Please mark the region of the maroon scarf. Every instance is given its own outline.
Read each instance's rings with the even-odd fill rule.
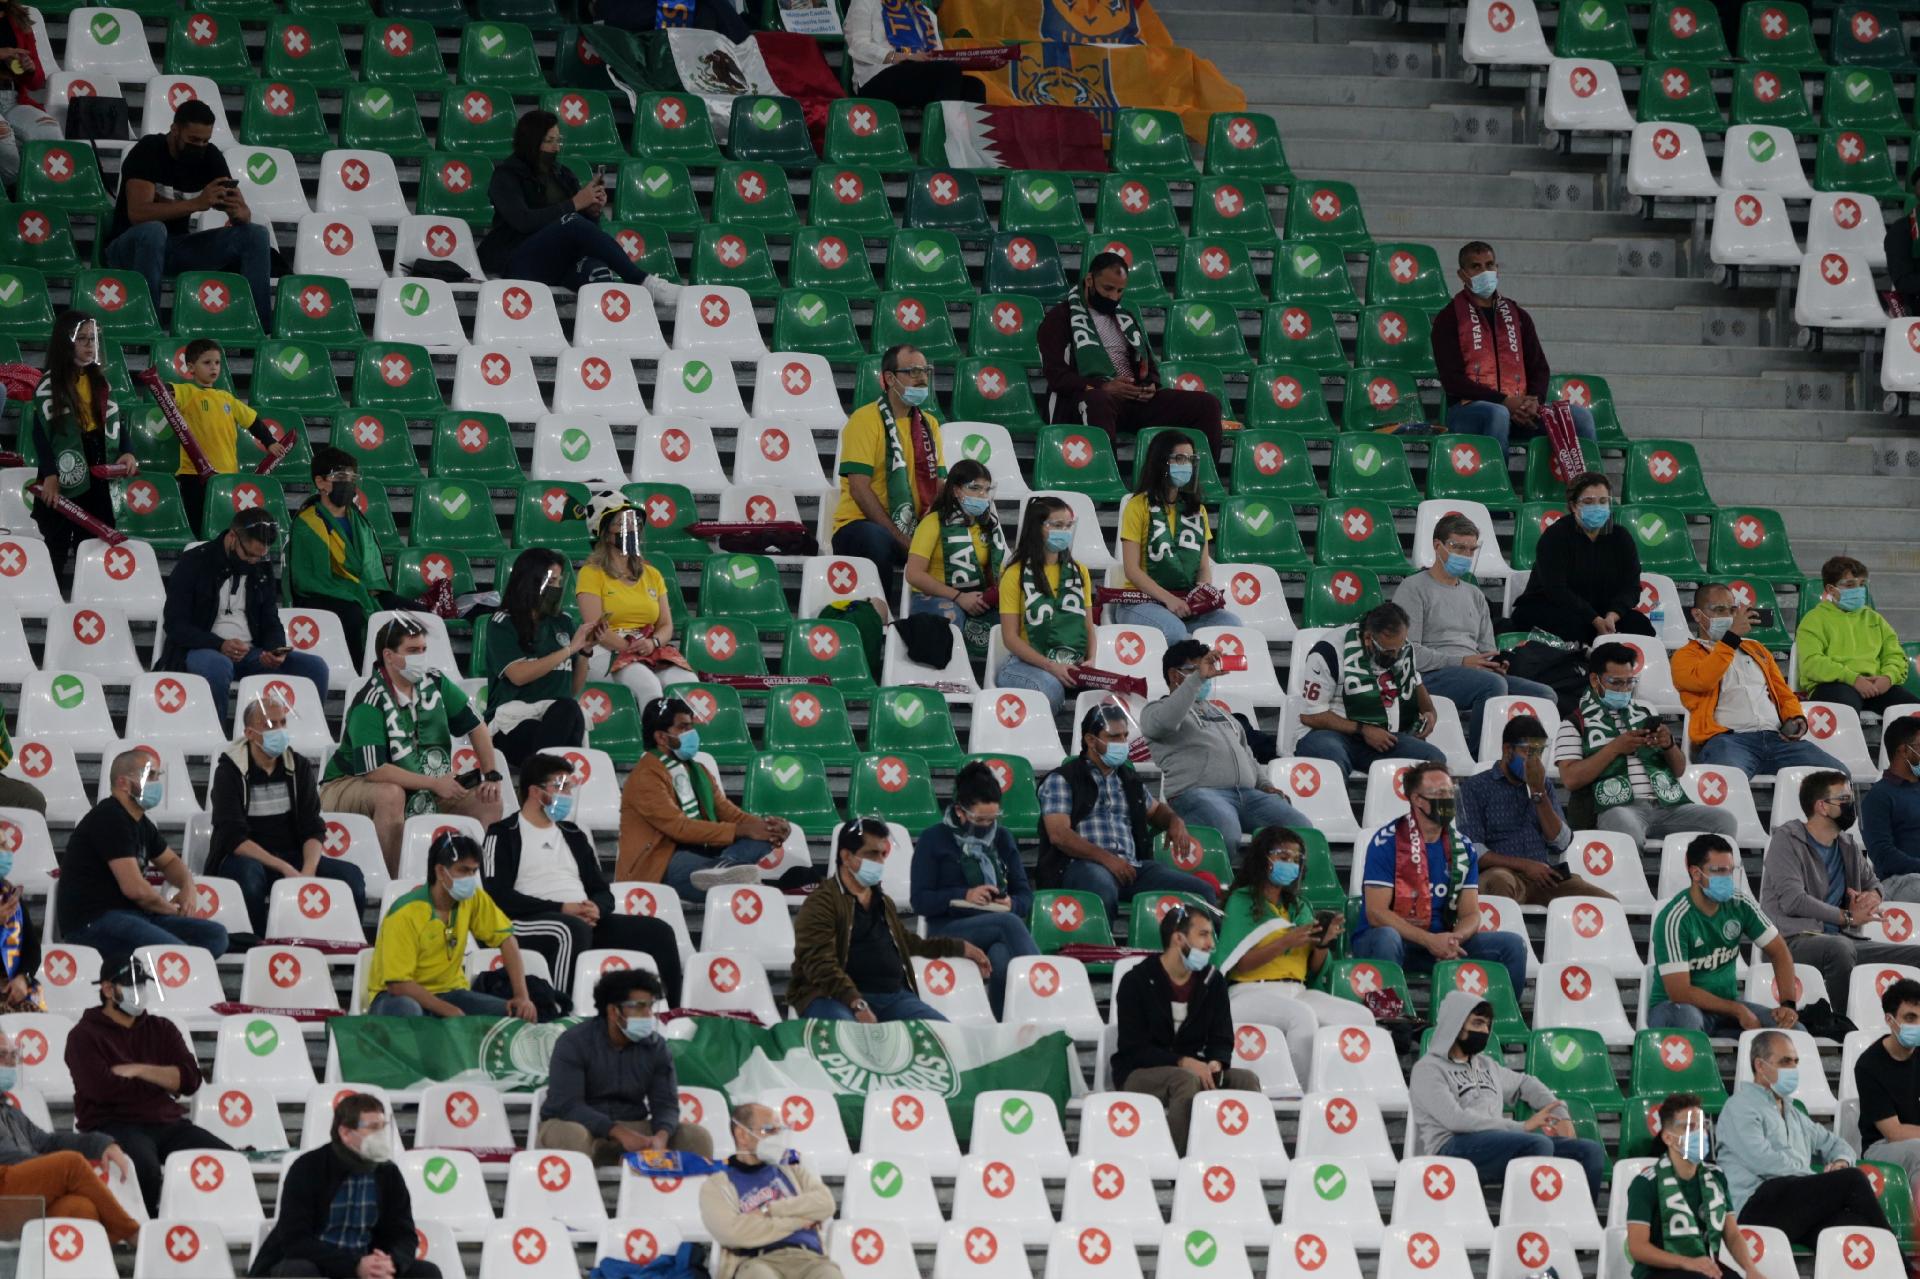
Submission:
[[[1487,310],[1475,304],[1464,289],[1452,303],[1460,348],[1467,378],[1480,385],[1502,390],[1524,391],[1527,383],[1523,348],[1517,307],[1503,297],[1498,298],[1493,309],[1498,324],[1489,324]]]

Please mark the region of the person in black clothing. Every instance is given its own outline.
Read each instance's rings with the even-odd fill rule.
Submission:
[[[656,918],[618,913],[590,837],[569,819],[575,805],[571,768],[565,757],[538,753],[521,768],[521,811],[490,826],[482,852],[482,880],[486,892],[514,923],[514,932],[521,945],[544,955],[557,990],[570,991],[576,957],[590,949],[627,949],[650,956],[672,1005],[678,1006],[681,984],[679,944],[672,926]]]
[[[557,117],[551,112],[533,109],[520,118],[513,134],[512,155],[496,168],[488,190],[496,219],[477,249],[480,262],[489,276],[536,280],[552,286],[577,289],[591,283],[616,279],[644,288],[660,306],[671,307],[677,302],[681,287],[637,268],[617,241],[597,225],[611,197],[601,176],[583,186],[567,166],[559,162],[560,137]]]
[[[1111,1077],[1124,1091],[1145,1093],[1163,1103],[1176,1152],[1185,1157],[1193,1100],[1201,1090],[1220,1089],[1261,1092],[1260,1080],[1253,1072],[1230,1067],[1235,1039],[1227,982],[1212,965],[1216,934],[1211,918],[1202,911],[1175,904],[1160,919],[1161,954],[1133,966],[1121,980],[1115,999],[1117,1011],[1116,1049],[1111,1059]]]
[[[1584,472],[1569,482],[1568,507],[1573,519],[1561,518],[1540,534],[1528,585],[1512,611],[1511,629],[1543,630],[1571,642],[1588,644],[1599,636],[1615,634],[1654,635],[1653,623],[1637,607],[1640,597],[1640,556],[1633,535],[1615,522],[1610,480],[1601,472]],[[1687,536],[1684,526],[1675,534]]]
[[[270,282],[272,244],[268,229],[252,221],[252,213],[220,152],[211,145],[215,118],[210,105],[192,98],[178,105],[169,132],[144,136],[121,160],[120,189],[102,257],[107,266],[133,270],[145,277],[154,307],[159,308],[163,282],[182,271],[236,271],[246,278],[259,317],[271,317],[273,300]],[[210,210],[220,212],[229,220],[226,226],[196,232],[192,230],[193,214]]]
[[[393,1160],[395,1148],[391,1120],[379,1098],[358,1092],[343,1096],[334,1105],[331,1141],[299,1156],[284,1173],[272,1230],[260,1247],[248,1272],[251,1279],[440,1279],[439,1267],[416,1257],[418,1241],[406,1181]]]
[[[569,563],[558,551],[532,546],[520,553],[512,568],[499,611],[477,625],[485,629],[485,660],[474,673],[486,677],[490,728],[496,748],[516,769],[538,752],[587,744],[587,723],[578,700],[589,678],[587,657],[604,630],[604,618],[572,628],[563,610]]]
[[[1910,208],[1905,215],[1888,221],[1885,228],[1884,245],[1891,290],[1898,298],[1907,316],[1920,316],[1920,247],[1920,213]],[[1915,200],[1920,200],[1920,166],[1910,172],[1910,182]]]
[[[211,838],[205,874],[229,878],[240,886],[255,937],[265,937],[271,886],[281,878],[320,878],[338,881],[352,895],[357,916],[365,915],[366,889],[362,868],[342,858],[324,856],[326,823],[321,811],[315,762],[292,751],[287,733],[288,709],[277,697],[248,699],[239,712],[244,734],[216,759],[210,790]]]
[[[1904,977],[1888,985],[1880,996],[1888,1033],[1864,1050],[1856,1060],[1855,1071],[1860,1107],[1859,1124],[1863,1148],[1862,1160],[1901,1165],[1907,1172],[1910,1182],[1920,1178],[1920,1050],[1920,989],[1920,981]]]

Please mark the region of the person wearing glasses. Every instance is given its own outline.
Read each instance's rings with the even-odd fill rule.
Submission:
[[[1639,658],[1634,648],[1610,641],[1593,647],[1588,659],[1590,689],[1561,724],[1554,748],[1561,781],[1571,792],[1569,809],[1576,827],[1611,830],[1630,835],[1644,848],[1678,832],[1706,832],[1733,837],[1738,826],[1732,811],[1691,801],[1678,780],[1688,765],[1669,728],[1652,709],[1634,700]]]
[[[1509,719],[1502,731],[1501,755],[1496,765],[1467,779],[1458,788],[1458,829],[1480,848],[1480,885],[1486,895],[1510,898],[1524,905],[1542,905],[1562,897],[1614,897],[1565,868],[1573,833],[1544,769],[1548,735],[1540,720],[1528,714]]]
[[[1427,739],[1436,724],[1434,707],[1415,660],[1407,612],[1389,601],[1370,609],[1356,623],[1315,643],[1306,656],[1297,713],[1303,732],[1294,747],[1296,755],[1333,761],[1349,772],[1366,773],[1377,760],[1394,757],[1441,761],[1444,753]]]
[[[528,991],[522,954],[513,934],[513,923],[483,888],[481,846],[469,836],[447,833],[436,838],[428,849],[426,883],[395,900],[380,923],[365,991],[368,1014],[377,1016],[516,1017],[531,1023],[538,1016]],[[510,984],[510,999],[471,990],[464,968],[469,937],[483,947],[498,948]]]
[[[1872,711],[1883,715],[1897,707],[1920,703],[1920,698],[1905,686],[1915,670],[1890,622],[1868,602],[1869,569],[1862,561],[1845,555],[1830,558],[1821,568],[1822,593],[1810,608],[1803,605],[1796,631],[1799,688],[1812,700],[1838,702],[1859,711]]]
[[[380,611],[410,607],[411,603],[391,591],[380,542],[358,503],[360,479],[358,463],[343,450],[330,445],[314,449],[310,468],[315,491],[292,520],[288,573],[293,607],[331,612],[339,618],[354,668],[361,665],[367,618]]]
[[[926,408],[932,403],[931,364],[919,349],[901,343],[884,351],[881,364],[882,395],[873,403],[855,410],[843,427],[839,444],[838,501],[833,517],[831,547],[834,554],[866,558],[875,564],[885,584],[887,600],[897,600],[900,573],[909,556],[914,532],[941,494],[941,482],[946,472],[938,420]]]
[[[939,496],[914,530],[904,570],[910,589],[909,614],[934,613],[961,629],[970,654],[984,656],[997,614],[998,583],[1010,551],[994,505],[994,481],[986,465],[965,458],[951,466]]]
[[[1748,634],[1760,621],[1759,610],[1736,604],[1732,588],[1720,582],[1699,585],[1690,611],[1697,637],[1671,655],[1671,676],[1687,713],[1693,758],[1696,762],[1738,768],[1750,778],[1774,774],[1784,767],[1801,766],[1844,771],[1844,764],[1806,738],[1808,723],[1800,701],[1780,671],[1771,652]]]
[[[791,1148],[791,1138],[776,1110],[764,1104],[746,1103],[735,1106],[729,1115],[735,1152],[717,1174],[704,1178],[699,1201],[701,1221],[718,1248],[712,1263],[712,1279],[841,1279],[841,1269],[824,1255],[822,1232],[837,1212],[833,1193]]]
[[[1212,582],[1211,526],[1201,498],[1197,448],[1186,433],[1168,430],[1154,436],[1139,467],[1136,489],[1123,508],[1119,530],[1127,588],[1152,596],[1151,602],[1115,604],[1112,621],[1159,629],[1170,645],[1181,642],[1202,627],[1240,626],[1240,617],[1224,607],[1197,614],[1187,603],[1188,592]]]
[[[1656,633],[1648,616],[1638,610],[1641,592],[1641,565],[1638,547],[1631,533],[1616,522],[1611,482],[1602,472],[1592,471],[1577,475],[1568,485],[1567,507],[1572,519],[1560,518],[1540,533],[1528,582],[1509,619],[1510,629],[1541,630],[1575,644],[1592,644],[1597,638],[1619,633],[1652,637]]]
[[[1078,688],[1072,668],[1087,662],[1095,643],[1093,617],[1094,590],[1089,571],[1072,557],[1076,520],[1071,506],[1058,498],[1038,496],[1028,502],[1016,546],[999,580],[1000,629],[1008,657],[996,675],[997,685],[1040,693],[1047,699],[1051,713],[1057,717],[1065,702],[1068,690]]]
[[[546,1094],[539,1117],[536,1148],[572,1151],[588,1155],[599,1166],[615,1166],[629,1153],[675,1150],[712,1158],[713,1138],[700,1124],[685,1121],[681,1115],[675,1064],[656,1015],[669,1004],[659,977],[643,968],[622,968],[602,973],[592,991],[596,1016],[571,1027],[555,1041],[549,1066]]]
[[[334,1103],[330,1141],[297,1157],[283,1176],[275,1219],[247,1274],[256,1279],[440,1279],[440,1268],[417,1257],[418,1236],[406,1181],[394,1159],[397,1143],[390,1117],[379,1097],[350,1091]]]

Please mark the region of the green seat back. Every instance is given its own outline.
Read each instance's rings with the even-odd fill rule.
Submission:
[[[858,625],[848,621],[818,617],[794,622],[787,630],[780,663],[781,674],[791,676],[824,676],[831,679],[842,696],[850,700],[863,700],[870,696],[874,684]]]
[[[266,32],[261,76],[271,80],[298,80],[318,85],[340,86],[352,81],[352,73],[346,61],[344,46],[336,20],[319,14],[289,14],[272,18]]]
[[[78,270],[80,263],[67,213],[59,208],[28,205],[10,205],[0,210],[0,263],[23,266],[60,275],[70,275]]]
[[[1104,431],[1070,425],[1043,427],[1036,441],[1032,471],[1034,488],[1045,490],[1060,489],[1084,494],[1098,504],[1119,502],[1128,491],[1120,478],[1110,439]]]
[[[1183,300],[1173,304],[1167,314],[1164,335],[1164,354],[1167,360],[1184,365],[1196,361],[1208,364],[1224,372],[1245,372],[1253,366],[1253,360],[1246,347],[1237,312],[1227,303],[1205,300]]]
[[[274,473],[296,482],[311,474],[312,446],[300,414],[285,412],[271,402],[257,401],[252,404],[258,419],[276,441],[290,441],[291,446]],[[266,451],[249,431],[238,433],[238,465],[243,473],[253,472],[266,459]]]
[[[365,29],[361,57],[361,75],[368,81],[415,89],[437,90],[445,86],[450,79],[433,26],[423,22],[390,18],[372,23]]]
[[[436,417],[446,409],[434,372],[430,353],[424,347],[409,343],[371,341],[362,347],[356,362],[353,387],[353,403],[362,407],[396,410],[409,417]]]
[[[332,350],[356,351],[366,342],[366,335],[361,326],[350,285],[340,278],[317,275],[283,275],[276,281],[274,327],[276,334],[298,334],[303,341],[321,344]]]
[[[812,838],[827,838],[844,819],[831,797],[822,760],[807,753],[780,752],[757,755],[748,765],[741,804],[750,812],[781,814]]]
[[[1723,507],[1713,513],[1709,549],[1709,565],[1716,574],[1754,575],[1772,581],[1797,580],[1801,573],[1789,543],[1784,521],[1777,510],[1755,507]]]
[[[508,548],[494,515],[488,487],[481,481],[437,476],[419,481],[414,495],[410,527],[414,540],[423,546],[455,550],[481,558],[503,557]]]
[[[788,97],[744,95],[734,100],[730,116],[728,154],[732,160],[798,170],[809,170],[819,162],[809,137],[803,110],[798,102]]]
[[[879,296],[873,308],[872,349],[877,354],[896,344],[909,343],[919,348],[929,361],[935,365],[948,364],[961,358],[961,350],[955,338],[945,299],[929,294],[889,290]]]
[[[731,617],[714,613],[704,613],[690,622],[682,649],[696,672],[703,674],[760,675],[768,673],[753,619]]]
[[[1704,1032],[1682,1029],[1644,1028],[1636,1033],[1631,1056],[1629,1091],[1635,1095],[1646,1094],[1662,1097],[1678,1092],[1690,1092],[1706,1097],[1725,1097],[1726,1092],[1711,1041]]]
[[[1192,180],[1196,172],[1181,116],[1173,111],[1142,108],[1122,108],[1114,115],[1109,163],[1116,172],[1143,173],[1165,178]]]
[[[1233,492],[1237,495],[1259,496],[1278,501],[1317,504],[1324,496],[1315,477],[1304,436],[1291,431],[1254,427],[1234,434],[1231,474]]]
[[[1015,434],[1034,434],[1043,426],[1028,379],[1026,367],[1017,362],[1005,359],[969,357],[955,363],[953,377],[953,409],[956,421],[982,421],[999,423]]]
[[[1318,372],[1311,368],[1286,364],[1262,363],[1250,377],[1247,427],[1250,431],[1279,430],[1304,438],[1329,438],[1338,432],[1325,402]],[[1245,482],[1242,475],[1236,471],[1235,485]]]
[[[905,172],[914,167],[914,160],[908,150],[897,107],[892,101],[854,97],[833,102],[826,112],[825,155],[828,163],[866,165],[890,172]]]
[[[1402,507],[1418,506],[1419,495],[1413,484],[1404,446],[1397,437],[1368,433],[1344,435],[1334,440],[1328,489],[1331,498],[1361,497]]]
[[[511,92],[538,94],[550,88],[544,76],[531,32],[524,24],[508,21],[484,21],[464,28],[459,55],[460,78],[464,83]]]
[[[499,161],[510,155],[515,118],[511,95],[501,90],[470,83],[455,86],[442,94],[436,145],[439,150],[458,153],[478,153]],[[560,127],[564,161],[587,158],[578,153],[564,150],[569,128],[563,123]],[[622,158],[617,152],[615,162]]]
[[[166,74],[203,76],[221,81],[247,81],[254,77],[255,71],[247,52],[240,21],[230,17],[222,17],[202,9],[195,9],[169,23],[163,64]]]
[[[814,169],[808,204],[808,221],[813,227],[828,228],[856,237],[890,238],[897,226],[886,195],[883,176],[877,168],[849,165],[824,165]]]
[[[1385,600],[1377,577],[1370,568],[1348,568],[1315,568],[1308,575],[1305,592],[1302,625],[1309,627],[1343,627],[1353,624],[1365,613]]]
[[[837,292],[794,288],[783,292],[776,303],[773,336],[774,349],[813,353],[835,362],[855,361],[867,354],[859,342],[848,298]]]
[[[689,706],[701,735],[701,748],[722,765],[737,766],[748,764],[757,753],[748,734],[743,708],[738,691],[724,684],[703,683],[677,687],[676,692]],[[643,748],[651,748],[651,743],[643,743]]]
[[[1545,436],[1537,436],[1527,442],[1527,455],[1525,479],[1525,499],[1530,502],[1541,501],[1560,503],[1566,499],[1566,485],[1573,477],[1565,475],[1551,442]],[[1581,440],[1580,444],[1586,471],[1600,471],[1603,466],[1600,450],[1596,442]]]
[[[1739,68],[1734,72],[1733,123],[1777,126],[1799,134],[1810,134],[1818,132],[1799,72],[1788,68],[1765,66]]]
[[[1640,120],[1688,124],[1704,132],[1724,131],[1728,124],[1713,88],[1713,68],[1702,64],[1660,61],[1648,63],[1642,78],[1636,112]]]
[[[647,159],[627,162],[620,169],[618,205],[620,217],[625,220],[646,222],[667,231],[692,232],[703,221],[685,165],[674,159]]]
[[[91,144],[79,141],[21,140],[21,166],[17,189],[17,202],[59,209],[69,214],[84,213],[99,215],[110,212],[113,203],[102,184],[97,158]]]
[[[415,208],[418,213],[461,217],[477,235],[491,223],[493,212],[488,193],[495,162],[486,156],[456,156],[435,152],[422,156]]]
[[[1717,508],[1706,488],[1703,472],[1692,443],[1678,440],[1636,440],[1628,446],[1621,500],[1626,503],[1655,503],[1676,508],[1689,515],[1710,513]]]
[[[1275,239],[1275,227],[1264,189],[1236,178],[1201,178],[1195,186],[1191,216],[1191,233],[1195,238],[1220,237],[1257,242],[1263,249]]]
[[[203,500],[202,529],[204,536],[210,539],[222,534],[243,511],[264,510],[274,517],[279,527],[286,528],[288,521],[287,503],[280,482],[276,477],[232,474],[216,474],[208,478]]]
[[[252,398],[270,401],[286,409],[313,415],[330,415],[344,406],[332,368],[331,356],[325,345],[299,340],[280,338],[263,343],[255,352],[250,392]]]
[[[403,155],[425,154],[430,148],[423,126],[414,90],[406,86],[381,83],[348,85],[343,98],[340,129],[341,143],[344,147],[387,151]]]
[[[858,235],[835,228],[809,226],[796,229],[790,244],[788,262],[789,282],[791,289],[837,293],[848,298],[870,298],[880,292],[864,240]]]
[[[1417,376],[1437,377],[1431,343],[1429,316],[1425,312],[1393,304],[1369,305],[1359,316],[1355,357],[1356,365],[1402,368]]]
[[[622,683],[615,681],[596,681],[587,683],[577,699],[588,727],[590,747],[603,751],[621,768],[631,768],[646,750],[641,731],[641,713],[634,693]],[[710,750],[702,731],[702,748]]]
[[[810,752],[827,767],[850,768],[860,753],[853,737],[844,697],[839,689],[831,685],[780,686],[769,691],[763,728],[763,741],[766,751]]]
[[[1912,70],[1913,64],[1904,38],[1900,10],[1890,6],[1843,4],[1832,10],[1828,61],[1836,67],[1873,66],[1893,70]]]
[[[968,335],[969,353],[974,356],[999,358],[1030,366],[1040,366],[1040,357],[1037,342],[1037,331],[1047,309],[1037,297],[1015,293],[993,293],[974,300]]]
[[[762,631],[784,631],[792,616],[775,563],[766,556],[737,553],[710,558],[704,566],[699,593],[699,608],[703,615],[726,617],[743,622],[750,622]]]
[[[1013,293],[1034,296],[1051,305],[1063,299],[1071,287],[1064,269],[1060,244],[1051,236],[1038,232],[1003,232],[992,237],[984,257],[984,291],[990,294]]]
[[[877,690],[869,710],[868,749],[874,752],[919,752],[930,768],[956,768],[962,757],[945,697],[938,690],[908,687],[882,687]]]
[[[1434,966],[1431,979],[1431,998],[1436,1009],[1447,994],[1459,989],[1481,995],[1491,1005],[1493,1012],[1493,1033],[1505,1040],[1525,1040],[1531,1032],[1521,1013],[1509,974],[1502,964],[1468,958],[1438,962]]]
[[[884,813],[916,835],[941,822],[942,814],[925,762],[911,751],[897,754],[864,754],[853,765],[847,800],[848,811],[855,814]],[[1007,825],[1003,803],[1002,825]]]
[[[1036,232],[1072,242],[1086,238],[1087,228],[1072,178],[1057,172],[1015,170],[1007,175],[1003,183],[999,222],[1001,231]]]
[[[583,558],[589,550],[590,542],[583,515],[591,494],[585,484],[572,481],[534,480],[524,484],[517,494],[511,544],[516,549],[541,546],[561,551],[573,559]]]
[[[334,140],[326,127],[317,91],[312,83],[293,79],[266,79],[250,84],[245,98],[240,135],[246,143],[254,146],[283,148],[298,154],[318,154],[335,146]]]
[[[1725,585],[1732,591],[1736,605],[1771,610],[1774,619],[1772,626],[1755,626],[1747,635],[1773,651],[1784,652],[1791,650],[1793,638],[1787,624],[1787,615],[1781,604],[1774,585],[1762,578],[1733,575],[1716,575],[1708,579]],[[1818,587],[1817,580],[1813,589],[1817,595]]]
[[[1398,577],[1414,571],[1394,527],[1391,505],[1383,501],[1349,497],[1331,499],[1320,506],[1315,545],[1315,563],[1327,567],[1363,567]]]
[[[946,168],[918,168],[909,177],[906,209],[902,225],[908,228],[944,230],[972,238],[982,238],[992,233],[976,178],[969,171]]]
[[[1291,511],[1284,502],[1261,495],[1236,495],[1221,504],[1214,554],[1218,562],[1263,564],[1282,573],[1305,573],[1311,565]]]
[[[156,343],[163,334],[146,279],[131,269],[110,268],[103,270],[83,270],[75,277],[70,303],[71,307],[96,318],[102,332],[123,342]]]
[[[411,446],[406,418],[396,411],[365,408],[347,408],[335,413],[330,442],[355,460],[363,477],[371,477],[387,483],[413,484],[421,478],[421,471]]]
[[[756,299],[775,297],[781,290],[764,232],[755,226],[706,224],[699,228],[693,254],[693,284],[735,286]]]
[[[1532,568],[1539,537],[1551,524],[1568,515],[1564,500],[1550,501],[1525,501],[1516,518],[1510,563],[1516,569],[1524,571]]]
[[[1022,841],[1037,837],[1040,818],[1036,784],[1032,764],[1024,757],[983,753],[966,756],[966,762],[983,761],[994,773],[1002,788],[1002,807],[1001,824]]]
[[[1890,72],[1883,68],[1858,67],[1829,72],[1825,78],[1822,101],[1824,125],[1829,128],[1885,132],[1905,132],[1908,128]]]
[[[1136,948],[1152,948],[1158,945],[1160,936],[1160,921],[1167,911],[1177,906],[1190,910],[1209,909],[1207,902],[1196,894],[1168,890],[1136,892],[1129,904],[1127,939],[1129,945]]]
[[[1178,244],[1185,238],[1164,179],[1148,175],[1112,173],[1102,179],[1096,206],[1095,232],[1100,235],[1116,234],[1139,237],[1153,244]]]
[[[456,594],[472,593],[477,587],[469,558],[465,551],[434,546],[430,548],[407,548],[396,555],[393,571],[394,592],[415,599],[441,581],[449,581]],[[475,660],[471,665],[479,668],[482,664]]]
[[[1344,252],[1365,252],[1372,246],[1359,196],[1352,184],[1338,181],[1302,179],[1290,193],[1284,232],[1285,240],[1310,239],[1327,241]]]
[[[1663,573],[1680,581],[1697,581],[1703,573],[1684,514],[1672,508],[1642,504],[1615,508],[1615,521],[1633,536],[1639,548],[1642,570]]]
[[[1415,1008],[1404,971],[1399,964],[1388,960],[1339,958],[1328,960],[1322,969],[1318,985],[1334,997],[1364,1004],[1364,995],[1378,991],[1390,991],[1399,996],[1404,1007],[1409,1010]]]
[[[1361,366],[1347,373],[1342,408],[1343,431],[1376,431],[1382,428],[1427,421],[1426,411],[1419,397],[1415,372],[1402,368]]]
[[[1586,1101],[1598,1112],[1617,1114],[1625,1109],[1626,1101],[1615,1078],[1606,1041],[1595,1029],[1555,1027],[1539,1029],[1529,1038],[1526,1057],[1526,1072],[1552,1089],[1556,1096]]]
[[[1749,0],[1742,6],[1738,54],[1743,60],[1807,69],[1822,69],[1826,63],[1815,44],[1812,24],[1805,6],[1792,0]]]
[[[1288,164],[1279,128],[1272,115],[1256,112],[1215,112],[1209,119],[1205,164],[1207,174],[1235,178],[1268,185],[1290,185],[1294,176]]]
[[[111,482],[115,528],[129,536],[150,543],[158,551],[178,552],[194,539],[174,475],[163,470]]]
[[[1290,302],[1274,304],[1266,309],[1262,320],[1260,362],[1310,369],[1316,373],[1347,373],[1349,366],[1331,310],[1319,304]]]
[[[716,168],[713,181],[713,221],[733,226],[750,225],[772,233],[791,234],[799,221],[785,171],[776,166],[757,163],[724,163]]]
[[[641,95],[636,109],[633,130],[633,155],[641,159],[672,162],[682,165],[713,166],[721,161],[706,103],[697,95],[679,92],[655,92]]]
[[[1648,22],[1647,56],[1652,60],[1677,60],[1722,65],[1731,61],[1726,40],[1716,7],[1698,0],[1654,0]]]
[[[894,235],[888,250],[885,283],[886,289],[913,292],[926,296],[947,299],[972,298],[976,292],[968,275],[959,240],[950,232],[935,230],[909,230]]]
[[[1588,408],[1594,416],[1598,443],[1609,446],[1624,446],[1628,439],[1620,422],[1609,385],[1603,376],[1587,373],[1558,373],[1551,378],[1549,396],[1555,400],[1564,399],[1573,404]]]
[[[586,88],[569,88],[548,91],[540,96],[540,107],[556,115],[561,135],[561,154],[563,158],[583,160],[616,167],[627,157],[626,148],[616,127],[615,115],[606,94],[602,90]]]
[[[436,476],[449,479],[474,480],[486,485],[517,490],[526,478],[514,450],[510,426],[500,414],[451,409],[437,417],[430,441],[429,470]]]
[[[1264,301],[1255,278],[1251,254],[1245,246],[1221,239],[1185,241],[1181,249],[1176,275],[1175,294],[1180,301],[1202,300],[1251,309],[1258,308]]]
[[[250,346],[260,343],[265,337],[248,283],[242,275],[219,272],[193,271],[180,273],[174,280],[172,324],[174,337],[186,338],[209,337],[226,344]]]
[[[1272,291],[1274,300],[1283,303],[1307,303],[1350,314],[1357,313],[1360,308],[1343,252],[1331,245],[1312,241],[1281,242],[1274,249]]]
[[[1624,0],[1562,0],[1554,52],[1557,58],[1593,58],[1635,67],[1643,60],[1633,29],[1632,20]]]
[[[1493,511],[1505,513],[1514,509],[1518,501],[1507,470],[1505,458],[1487,437],[1456,433],[1437,438],[1430,450],[1426,475],[1426,497],[1430,500],[1465,500],[1479,502]]]
[[[1829,129],[1821,134],[1817,146],[1813,184],[1817,190],[1851,192],[1897,202],[1904,197],[1884,135],[1870,130],[1848,129]]]
[[[1414,242],[1377,243],[1370,259],[1366,285],[1368,302],[1379,304],[1395,304],[1432,314],[1448,305],[1453,293],[1450,278],[1432,245]]]
[[[1028,930],[1041,954],[1054,954],[1069,945],[1113,946],[1114,942],[1111,923],[1100,898],[1092,893],[1067,890],[1040,890],[1033,893]],[[1110,965],[1090,965],[1090,973],[1103,966],[1110,972]]]

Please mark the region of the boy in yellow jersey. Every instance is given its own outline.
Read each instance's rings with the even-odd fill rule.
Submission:
[[[395,900],[379,926],[366,991],[368,1014],[387,1016],[513,1016],[531,1022],[538,1016],[527,988],[521,951],[512,935],[512,923],[482,887],[480,846],[472,837],[447,833],[435,838],[427,853],[427,883]],[[483,946],[498,947],[513,995],[507,1000],[471,990],[463,967],[470,935]]]
[[[170,389],[193,438],[216,474],[238,473],[238,431],[245,428],[271,456],[282,456],[290,446],[277,441],[253,409],[238,397],[215,386],[222,374],[224,354],[219,342],[200,337],[188,343],[182,354],[191,382],[173,384]],[[202,535],[206,483],[182,446],[176,478],[184,506],[196,537]]]

